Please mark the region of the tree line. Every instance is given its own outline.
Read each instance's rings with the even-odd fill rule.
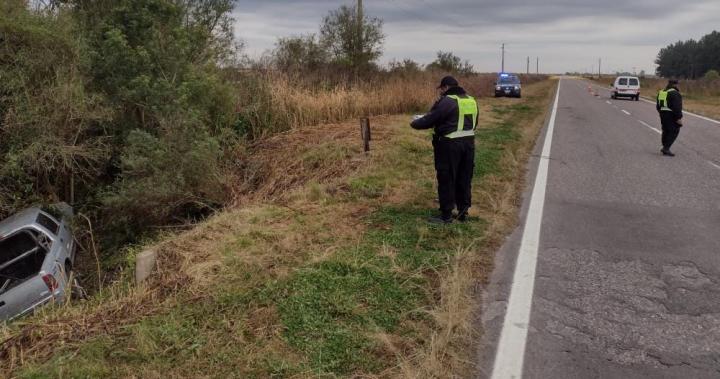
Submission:
[[[711,77],[715,77],[720,69],[720,32],[714,31],[697,40],[692,39],[684,41],[679,41],[661,49],[655,62],[658,65],[657,70],[657,75],[668,78],[697,79],[702,78],[709,74]]]

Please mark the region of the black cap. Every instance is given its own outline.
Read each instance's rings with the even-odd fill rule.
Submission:
[[[446,76],[444,77],[443,77],[438,88],[447,87],[455,87],[460,86],[458,82],[454,77],[450,76]]]
[[[676,79],[670,79],[668,82],[669,85],[676,85],[680,82]]]

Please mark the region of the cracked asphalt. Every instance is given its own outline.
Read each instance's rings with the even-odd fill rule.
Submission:
[[[588,91],[588,82],[564,78],[561,85],[542,223],[537,269],[523,373],[523,378],[720,378],[720,167],[720,125],[687,115],[672,159],[660,154],[659,121],[654,105],[643,102],[610,100],[606,91],[595,89],[599,97]],[[502,324],[522,229],[518,228],[498,253],[495,271],[483,300],[483,319],[484,339],[480,353],[479,377],[488,377],[491,372],[495,349]],[[531,186],[536,158],[532,158],[528,178]],[[521,217],[527,212],[527,194]]]

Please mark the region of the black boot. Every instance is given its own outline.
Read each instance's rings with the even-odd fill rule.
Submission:
[[[673,157],[675,156],[675,154],[671,152],[668,148],[663,148],[661,151],[664,156],[668,156]]]
[[[432,224],[450,224],[454,221],[453,220],[452,216],[437,215],[437,216],[430,217],[427,221]]]
[[[468,221],[468,211],[460,211],[456,217],[456,218],[458,221],[463,223]]]

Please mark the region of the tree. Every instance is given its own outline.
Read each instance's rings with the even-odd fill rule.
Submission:
[[[428,69],[432,70],[436,70],[453,73],[464,75],[470,74],[474,72],[474,67],[466,59],[463,63],[462,59],[451,52],[438,51],[436,60],[428,65]]]
[[[720,70],[720,32],[714,31],[702,37],[698,42],[698,50],[696,55],[697,63],[697,76],[701,77],[710,70]]]
[[[357,8],[344,5],[338,9],[331,11],[323,20],[320,30],[320,42],[331,54],[335,62],[351,68],[357,73],[370,69],[382,53],[385,36],[382,31],[383,21],[378,18],[372,18],[362,15],[362,20],[358,16]]]
[[[676,77],[688,79],[694,79],[703,77],[710,70],[720,70],[720,32],[714,31],[704,36],[698,41],[693,40],[679,41],[666,47],[661,49],[656,60],[657,68],[657,74],[664,77]]]
[[[314,34],[303,36],[285,37],[277,39],[276,46],[272,54],[274,65],[280,70],[285,72],[300,71],[317,71],[323,68],[327,64],[329,59],[327,51],[320,44],[317,40]]]

